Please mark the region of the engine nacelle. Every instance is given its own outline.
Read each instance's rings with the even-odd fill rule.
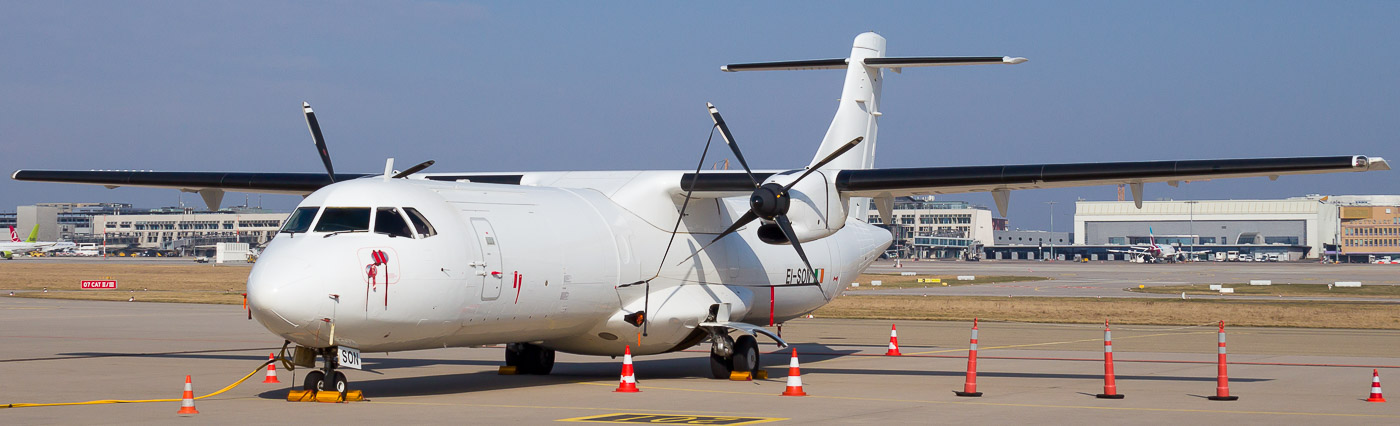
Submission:
[[[835,173],[819,170],[801,181],[788,191],[789,207],[786,214],[799,241],[804,243],[830,236],[844,227],[847,217],[846,206],[834,184]],[[757,233],[760,239],[765,243],[779,245],[790,243],[775,222],[764,219]],[[773,175],[763,183],[789,184],[806,170],[794,170]]]

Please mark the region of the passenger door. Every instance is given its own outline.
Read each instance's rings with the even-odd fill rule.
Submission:
[[[502,260],[498,237],[489,222],[483,218],[473,217],[470,222],[476,234],[480,249],[480,257],[476,263],[477,275],[482,276],[482,287],[481,300],[495,300],[500,296],[505,270],[502,264]]]

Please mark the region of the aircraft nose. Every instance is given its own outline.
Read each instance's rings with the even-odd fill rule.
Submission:
[[[325,298],[314,281],[314,273],[311,262],[299,256],[284,253],[274,256],[262,256],[251,271],[247,285],[249,304],[254,317],[268,329],[284,337],[300,328],[304,328],[320,318],[322,304],[317,297]]]

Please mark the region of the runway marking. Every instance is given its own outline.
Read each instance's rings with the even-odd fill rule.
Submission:
[[[1119,407],[1064,405],[955,401],[916,400],[887,398],[873,398],[846,396],[829,396],[808,394],[807,398],[861,401],[971,405],[1029,408],[1056,408],[1124,411],[1165,412],[1232,414],[1251,414],[1297,416],[1317,416],[1371,418],[1400,418],[1400,415],[1337,413],[1294,412],[1268,411],[1222,410],[1133,407]],[[777,396],[776,394],[751,392],[711,390],[645,386],[644,390],[666,390],[762,396]],[[615,386],[610,383],[582,382],[576,384],[600,386]]]
[[[787,418],[743,417],[729,417],[697,415],[657,414],[625,413],[607,414],[561,419],[555,421],[611,423],[647,423],[704,425],[746,425],[787,420]]]
[[[370,402],[371,404],[402,405],[435,406],[473,407],[492,408],[520,408],[543,409],[561,409],[576,410],[599,411],[611,411],[628,410],[627,408],[607,407],[556,406],[534,405],[506,404],[482,404],[460,403],[432,402],[398,401],[386,401],[383,399],[376,399]],[[672,412],[687,413],[693,413],[709,415],[713,415],[714,411],[667,410]],[[574,382],[565,384],[587,384],[603,386],[607,386],[610,384],[594,382]]]

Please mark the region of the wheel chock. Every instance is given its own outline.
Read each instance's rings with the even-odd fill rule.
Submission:
[[[751,372],[743,371],[732,371],[729,378],[732,381],[749,381],[753,380],[753,375]]]
[[[365,400],[362,391],[358,390],[350,390],[344,393],[329,391],[299,390],[292,390],[288,392],[287,402],[320,402],[325,403],[356,402]]]
[[[288,402],[310,402],[315,400],[316,391],[308,390],[292,390],[288,392],[287,399]]]
[[[501,366],[498,370],[498,375],[514,375],[518,374],[517,367],[515,366]]]
[[[331,391],[319,391],[315,393],[315,402],[322,403],[336,403],[344,401],[344,395],[339,392]]]
[[[753,378],[757,380],[768,380],[768,374],[767,370],[763,369],[753,371]]]

